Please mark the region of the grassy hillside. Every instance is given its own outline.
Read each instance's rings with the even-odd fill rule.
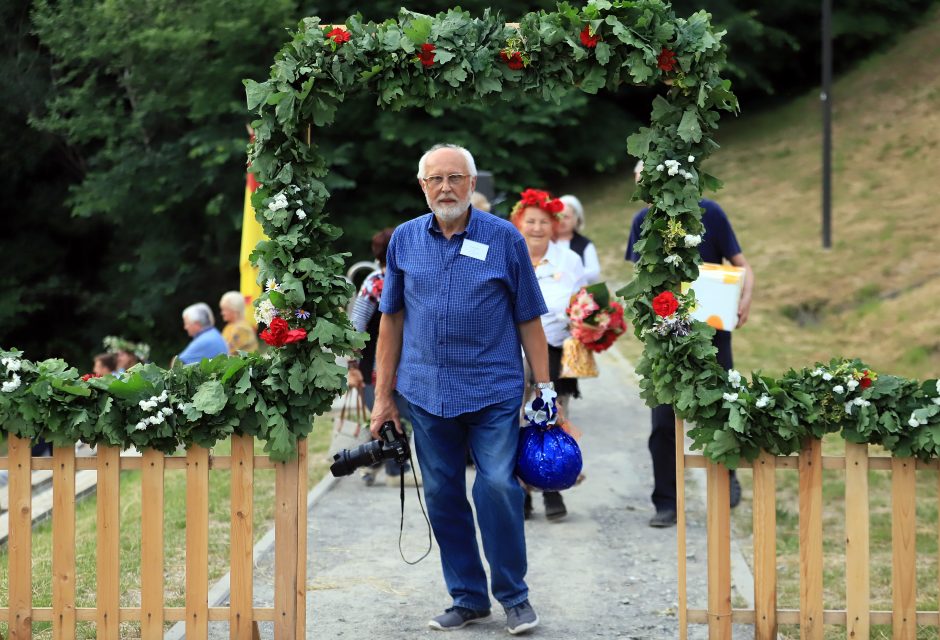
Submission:
[[[773,374],[837,355],[861,358],[877,370],[926,379],[940,373],[940,137],[940,10],[932,11],[917,30],[905,36],[897,46],[866,61],[834,85],[833,249],[821,249],[821,117],[817,91],[767,113],[749,114],[745,103],[739,119],[725,118],[718,136],[723,148],[710,159],[708,170],[726,183],[715,197],[729,213],[745,253],[756,271],[756,292],[749,324],[735,335],[736,367],[745,372],[760,368]],[[628,202],[632,192],[631,175],[570,186],[585,202],[588,235],[597,243],[607,281],[621,283],[630,279],[629,265],[622,261],[630,220],[640,203]],[[636,340],[623,340],[622,350],[635,357],[641,349]]]

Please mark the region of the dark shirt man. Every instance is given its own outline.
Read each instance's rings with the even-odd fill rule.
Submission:
[[[660,405],[652,409],[652,427],[649,444],[654,474],[654,488],[651,498],[657,512],[650,521],[651,527],[669,527],[676,523],[675,415],[671,405]],[[739,304],[737,327],[741,327],[748,319],[754,280],[753,272],[742,251],[727,216],[718,204],[710,200],[702,199],[699,204],[703,208],[702,221],[705,230],[698,248],[703,261],[720,265],[724,259],[734,265],[745,269],[745,282]],[[733,369],[731,332],[717,330],[712,341],[718,350],[717,359],[720,365],[727,370]],[[631,227],[625,259],[637,263],[640,255],[634,251],[634,244],[641,238],[641,228],[649,208],[644,208],[635,215]],[[740,486],[733,472],[731,476],[731,494],[732,508],[740,502]],[[640,181],[643,167],[640,162],[635,170],[636,181]]]
[[[522,345],[537,381],[549,388],[546,342],[540,318],[546,310],[522,235],[509,222],[469,206],[476,181],[475,163],[466,148],[439,144],[420,158],[418,179],[432,212],[398,226],[388,246],[386,276],[379,309],[382,313],[376,359],[376,394],[372,417],[373,435],[385,421],[399,422],[392,385],[408,400],[429,515],[440,550],[444,578],[455,605],[429,622],[431,629],[450,630],[491,619],[486,573],[478,550],[473,514],[466,496],[466,453],[468,446],[476,464],[473,498],[485,553],[492,575],[492,594],[505,607],[509,632],[520,633],[536,626],[539,619],[529,603],[525,577],[527,566],[523,518],[523,491],[514,474],[523,383]]]

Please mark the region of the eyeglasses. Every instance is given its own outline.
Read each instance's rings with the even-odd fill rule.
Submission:
[[[451,174],[446,176],[446,180],[448,185],[453,188],[459,187],[463,185],[470,176],[463,174]],[[445,180],[445,176],[437,175],[433,175],[423,179],[424,183],[428,186],[436,189],[441,188]]]

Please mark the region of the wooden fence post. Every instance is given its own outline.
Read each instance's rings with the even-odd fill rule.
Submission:
[[[307,511],[308,443],[306,438],[298,440],[298,485],[297,489],[298,559],[296,626],[295,638],[301,639],[306,637],[306,605],[307,531]]]
[[[753,467],[753,536],[754,558],[755,624],[755,639],[760,640],[775,640],[777,636],[777,626],[776,611],[777,605],[776,588],[777,584],[776,561],[776,456],[762,450]]]
[[[186,473],[186,564],[186,640],[206,640],[208,636],[208,501],[209,479],[209,449],[193,444],[187,452]]]
[[[141,640],[162,640],[164,619],[164,477],[165,461],[163,453],[157,450],[147,449],[142,454],[142,526],[141,551]]]
[[[731,594],[730,571],[730,488],[728,467],[708,460],[707,465],[707,513],[708,623],[710,640],[731,640]]]
[[[10,434],[8,440],[9,475],[8,479],[9,515],[9,533],[8,542],[9,564],[9,640],[27,640],[31,638],[32,614],[32,602],[31,529],[32,525],[31,494],[31,444],[29,440],[20,438]]]
[[[677,518],[677,555],[679,640],[687,640],[688,632],[687,566],[686,516],[685,511],[685,442],[684,421],[676,416],[675,424],[676,462],[676,496]]]
[[[274,631],[275,640],[293,640],[296,632],[298,576],[298,476],[299,462],[296,458],[287,462],[278,462],[275,466],[275,574],[274,597],[275,618]]]
[[[820,439],[809,438],[803,445],[799,458],[799,537],[800,559],[800,628],[801,638],[805,640],[823,640],[823,565],[822,542],[822,444]]]
[[[867,640],[870,635],[870,602],[869,545],[870,525],[869,514],[868,445],[845,442],[846,470],[845,482],[846,556],[846,581],[847,637],[856,640]]]
[[[254,438],[249,435],[233,435],[231,439],[232,456],[231,473],[231,538],[230,561],[231,566],[230,627],[230,639],[235,640],[252,640],[253,622],[253,494]]]
[[[914,640],[917,634],[916,615],[916,490],[915,459],[894,457],[891,461],[892,473],[892,547],[893,639],[898,640]]]
[[[54,640],[70,640],[75,637],[76,629],[75,594],[75,453],[73,446],[53,447],[53,491],[52,532],[53,548],[52,553],[53,595],[52,606],[53,610],[52,633]]]

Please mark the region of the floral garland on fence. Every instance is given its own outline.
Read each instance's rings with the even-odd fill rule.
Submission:
[[[236,432],[263,438],[273,459],[294,456],[297,440],[310,432],[313,416],[327,411],[346,383],[335,356],[349,355],[364,345],[364,337],[353,330],[343,309],[353,290],[342,274],[346,254],[334,254],[329,243],[342,233],[324,214],[326,162],[317,145],[315,127],[329,126],[346,94],[367,90],[382,108],[446,106],[460,100],[520,100],[525,93],[556,102],[573,86],[589,94],[627,84],[661,83],[669,89],[653,100],[650,126],[629,137],[627,151],[646,165],[637,198],[652,203],[636,248],[640,255],[633,281],[619,292],[646,351],[638,366],[643,398],[650,404],[672,403],[680,416],[693,423],[693,442],[711,458],[733,466],[763,449],[780,454],[795,452],[803,438],[838,431],[852,441],[882,444],[898,455],[940,456],[940,390],[935,379],[924,383],[873,373],[860,362],[839,360],[772,379],[755,374],[750,381],[717,366],[710,327],[687,318],[695,293],[678,294],[681,282],[695,280],[703,230],[698,202],[704,189],[717,189],[721,182],[700,170],[700,163],[718,148],[713,139],[721,111],[735,112],[738,106],[728,81],[720,76],[726,62],[721,37],[704,10],[680,19],[663,0],[591,1],[579,9],[563,2],[555,12],[528,13],[515,27],[488,10],[479,18],[455,8],[434,17],[402,10],[396,20],[366,24],[356,15],[340,27],[322,25],[318,18],[305,18],[276,57],[266,82],[245,81],[248,110],[257,114],[248,159],[261,185],[251,200],[268,239],[259,243],[250,258],[268,285],[254,309],[270,348],[265,354],[215,358],[190,367],[135,366],[123,377],[83,378],[61,360],[27,361],[18,350],[0,350],[0,425],[13,434],[63,445],[77,441],[170,450],[192,444],[208,446]]]

